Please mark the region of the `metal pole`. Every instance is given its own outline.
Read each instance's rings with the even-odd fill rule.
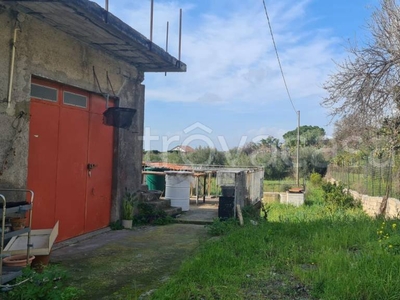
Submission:
[[[168,54],[169,39],[169,21],[167,21],[166,37],[166,51]]]
[[[299,187],[299,158],[300,140],[300,111],[297,111],[298,118],[297,135],[297,149],[296,166],[297,166],[296,173],[297,187]]]
[[[151,0],[151,9],[150,24],[150,40],[152,43],[153,39],[153,25],[154,9],[154,0]]]
[[[166,51],[168,54],[169,39],[169,22],[167,21],[166,37]],[[165,72],[165,76],[167,76],[167,72]]]
[[[179,33],[179,63],[181,60],[181,54],[182,38],[182,9],[180,9],[180,16]]]
[[[105,22],[108,23],[108,19],[109,7],[109,0],[105,0],[105,4],[106,14]]]

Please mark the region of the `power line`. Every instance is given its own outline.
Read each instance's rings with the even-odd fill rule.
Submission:
[[[263,0],[263,1],[265,12],[267,18],[268,24],[274,47],[277,59],[280,69],[284,84],[290,101],[296,115],[298,114],[298,111],[296,109],[290,94],[287,83],[285,77],[280,59],[273,32],[266,5],[265,0]]]

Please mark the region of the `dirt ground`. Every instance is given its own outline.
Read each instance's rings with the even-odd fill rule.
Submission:
[[[182,262],[192,254],[201,243],[208,239],[205,225],[181,224],[172,224],[172,225],[152,227],[141,227],[130,230],[110,231],[80,242],[53,251],[51,255],[51,263],[60,264],[68,270],[72,277],[71,284],[84,290],[85,294],[81,299],[146,299],[143,295],[159,286],[164,282],[178,269]]]

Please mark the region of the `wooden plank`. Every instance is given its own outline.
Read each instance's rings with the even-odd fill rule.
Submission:
[[[240,205],[238,205],[236,206],[237,210],[236,208],[238,218],[239,218],[240,225],[243,226],[244,224],[243,217]]]

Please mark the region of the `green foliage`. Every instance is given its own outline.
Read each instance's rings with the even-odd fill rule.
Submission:
[[[333,184],[329,182],[322,184],[322,188],[324,192],[324,200],[328,205],[332,205],[334,207],[347,209],[352,208],[361,207],[361,204],[352,197],[349,193],[344,191],[344,187],[340,184]]]
[[[158,225],[164,225],[169,224],[174,222],[174,219],[172,217],[168,216],[164,210],[155,208],[150,204],[143,202],[142,202],[137,205],[138,210],[138,214],[135,216],[134,220],[134,224],[139,225],[147,224]]]
[[[264,165],[264,175],[265,179],[270,180],[280,180],[285,178],[289,176],[293,169],[293,165],[291,157],[285,152],[280,151],[275,153],[270,153],[265,156],[266,163]]]
[[[208,233],[212,236],[220,236],[228,234],[230,232],[235,229],[238,225],[237,220],[233,219],[233,218],[223,221],[222,221],[218,218],[217,218],[213,220],[213,223],[205,226],[207,229]]]
[[[224,234],[222,238],[205,243],[192,259],[185,261],[178,273],[171,277],[169,281],[155,292],[151,299],[274,299],[400,299],[400,256],[382,248],[376,234],[382,220],[371,219],[364,214],[361,209],[337,210],[333,212],[317,199],[317,203],[310,202],[309,206],[296,207],[273,203],[269,207],[268,222],[259,222],[257,226],[245,223],[244,227],[234,226],[232,230]],[[387,224],[390,235],[395,235],[392,231],[393,223]],[[212,228],[221,231],[219,222]]]
[[[322,188],[322,182],[319,184],[314,184],[310,182],[307,186],[305,193],[305,205],[311,206],[312,205],[323,205],[324,203],[324,192]]]
[[[110,223],[109,226],[111,230],[121,230],[125,228],[122,225],[122,224],[121,220],[116,220],[118,221],[112,222]]]
[[[301,148],[299,161],[300,165],[300,176],[304,178],[308,178],[312,173],[320,173],[323,177],[326,173],[329,162],[326,160],[321,151],[313,147]]]
[[[132,220],[133,218],[133,213],[135,204],[137,200],[136,195],[132,194],[133,193],[126,192],[122,200],[122,219],[127,220]]]
[[[242,215],[244,219],[251,219],[256,220],[260,218],[260,209],[253,205],[247,205],[242,208]]]
[[[15,280],[15,282],[11,282],[11,285],[20,283],[21,282],[27,280],[27,281],[11,289],[11,291],[0,294],[1,299],[8,300],[71,300],[78,299],[84,292],[74,287],[68,286],[67,282],[68,278],[68,274],[63,270],[55,266],[46,266],[42,273],[37,273],[29,268],[25,268],[23,271],[23,275]]]
[[[322,184],[322,178],[321,174],[314,172],[312,174],[311,172],[310,179],[310,183],[313,185],[317,186]]]
[[[383,249],[387,252],[392,254],[399,255],[400,253],[400,232],[397,223],[397,221],[391,220],[384,220],[381,224],[381,226],[377,229],[378,241],[382,248]]]
[[[313,126],[305,125],[304,126],[300,126],[300,145],[305,147],[312,146],[317,146],[322,140],[325,135],[325,131],[324,129],[317,126]],[[283,137],[285,140],[285,145],[291,148],[296,147],[297,143],[297,129],[284,133]]]
[[[226,161],[224,153],[217,150],[218,149],[207,147],[198,147],[200,148],[196,148],[194,152],[188,153],[182,153],[183,159],[185,163],[194,164],[220,165],[225,165]]]

